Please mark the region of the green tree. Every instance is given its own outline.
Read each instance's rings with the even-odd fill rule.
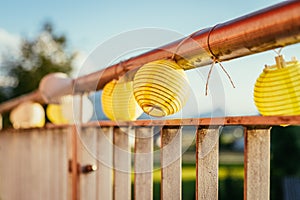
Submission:
[[[63,72],[69,74],[72,70],[72,65],[76,54],[67,50],[67,38],[62,34],[56,34],[51,23],[45,23],[42,28],[39,34],[33,39],[24,38],[20,47],[20,57],[16,58],[13,58],[9,55],[4,55],[4,60],[2,68],[2,73],[9,77],[13,78],[17,83],[15,87],[3,88],[0,91],[0,102],[13,98],[32,91],[38,88],[40,80],[47,74],[55,72]]]

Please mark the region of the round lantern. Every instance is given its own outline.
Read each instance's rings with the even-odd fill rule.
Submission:
[[[295,59],[289,62],[285,62],[282,56],[276,56],[276,64],[271,66],[266,66],[261,74],[257,80],[255,84],[254,93],[254,98],[255,104],[261,114],[266,116],[285,115],[300,115],[300,63]]]
[[[50,104],[47,106],[46,113],[46,114],[48,118],[53,124],[58,124],[56,125],[63,124],[67,124],[68,122],[68,120],[63,116],[62,111],[62,106],[58,104]]]
[[[54,73],[46,75],[41,81],[39,85],[39,90],[45,102],[57,104],[60,103],[60,98],[61,96],[71,94],[73,91],[73,79],[69,78],[66,74],[59,72],[58,73]]]
[[[129,121],[136,120],[143,112],[135,100],[133,93],[133,82],[131,81],[125,81],[121,79],[119,80],[113,80],[107,84],[105,86],[103,89],[101,98],[102,102],[103,111],[106,116],[111,120],[118,121],[116,120]]]
[[[45,123],[45,113],[43,108],[40,104],[32,102],[24,102],[19,105],[14,109],[11,111],[10,116],[10,120],[14,128],[18,129],[21,128],[28,128],[43,127]]]
[[[94,110],[93,109],[93,105],[87,95],[66,95],[61,98],[61,109],[63,117],[64,118],[66,119],[68,123],[73,124],[77,122],[87,123],[91,118],[92,118]],[[82,109],[82,110],[79,109],[83,108]]]
[[[133,86],[134,88],[134,95],[136,100],[145,113],[152,116],[157,117],[161,117],[173,114],[179,111],[185,104],[188,98],[190,91],[188,80],[184,71],[177,63],[171,60],[158,60],[146,64],[141,67],[137,72],[134,78]]]

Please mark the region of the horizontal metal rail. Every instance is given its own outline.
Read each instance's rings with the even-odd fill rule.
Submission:
[[[24,102],[28,101],[32,101],[44,104],[44,101],[39,91],[40,90],[37,90],[30,93],[26,94],[25,94],[21,96],[15,98],[1,104],[0,105],[0,114],[6,112],[7,112],[14,108],[18,105]]]
[[[204,118],[196,118],[178,119],[156,120],[140,120],[128,122],[114,121],[94,121],[86,123],[81,125],[83,127],[98,127],[127,126],[137,127],[138,126],[146,127],[153,126],[240,126],[259,127],[268,126],[270,127],[276,125],[300,125],[300,116],[238,116],[234,117]],[[55,128],[59,127],[63,128],[71,125],[55,125],[50,123],[45,126],[45,128]]]
[[[275,5],[232,20],[227,22],[216,25],[196,32],[191,35],[169,44],[129,59],[113,65],[101,70],[75,79],[74,91],[78,93],[83,92],[87,92],[102,89],[106,83],[113,79],[118,77],[128,71],[134,71],[146,63],[160,59],[170,59],[176,54],[175,58],[179,63],[183,63],[186,70],[207,65],[212,63],[214,58],[220,61],[224,61],[257,53],[280,47],[282,47],[300,42],[300,1],[285,1]],[[11,99],[11,103],[7,102],[0,104],[0,114],[13,108],[11,105],[15,105]],[[37,101],[41,99],[37,96],[33,96],[32,100]]]
[[[220,61],[224,61],[265,51],[279,47],[282,47],[300,42],[300,1],[286,1],[281,3],[227,22],[208,28],[198,31],[187,37],[143,54],[132,58],[104,69],[76,79],[76,86],[75,91],[82,92],[90,91],[95,89],[99,90],[103,88],[106,83],[113,79],[118,77],[125,72],[136,69],[149,62],[160,59],[172,58],[174,53],[179,55],[190,63],[186,69],[208,65],[213,62],[212,57],[214,57]]]

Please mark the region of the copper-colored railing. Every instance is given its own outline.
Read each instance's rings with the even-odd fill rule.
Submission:
[[[171,58],[176,53],[175,59],[180,63],[183,59],[190,64],[186,65],[185,69],[207,65],[213,62],[213,58],[219,61],[224,61],[265,51],[279,47],[282,47],[300,42],[300,1],[285,1],[278,4],[244,16],[224,23],[218,24],[212,27],[206,28],[196,32],[187,37],[148,52],[113,65],[108,68],[74,79],[74,92],[87,92],[102,89],[106,83],[113,79],[118,77],[128,71],[133,71],[144,64],[154,60]],[[41,96],[38,91],[32,95],[11,100],[7,102],[0,104],[0,113],[8,111],[20,102],[30,99],[39,102],[43,102]]]

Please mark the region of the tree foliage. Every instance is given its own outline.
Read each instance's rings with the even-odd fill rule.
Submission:
[[[284,192],[283,189],[283,182],[284,178],[289,177],[295,177],[300,178],[300,164],[299,160],[300,156],[300,136],[299,132],[300,130],[300,126],[289,126],[285,127],[279,126],[274,126],[271,130],[271,156],[272,154],[271,161],[271,199],[277,200],[283,199]]]
[[[76,54],[67,50],[67,39],[64,35],[55,33],[51,23],[45,23],[39,34],[33,39],[24,38],[20,46],[20,56],[17,58],[13,58],[9,55],[5,56],[2,69],[2,73],[13,78],[17,81],[16,87],[6,88],[0,90],[0,102],[32,91],[38,88],[40,80],[47,74],[55,72],[63,72],[69,74],[72,70],[72,65]]]

